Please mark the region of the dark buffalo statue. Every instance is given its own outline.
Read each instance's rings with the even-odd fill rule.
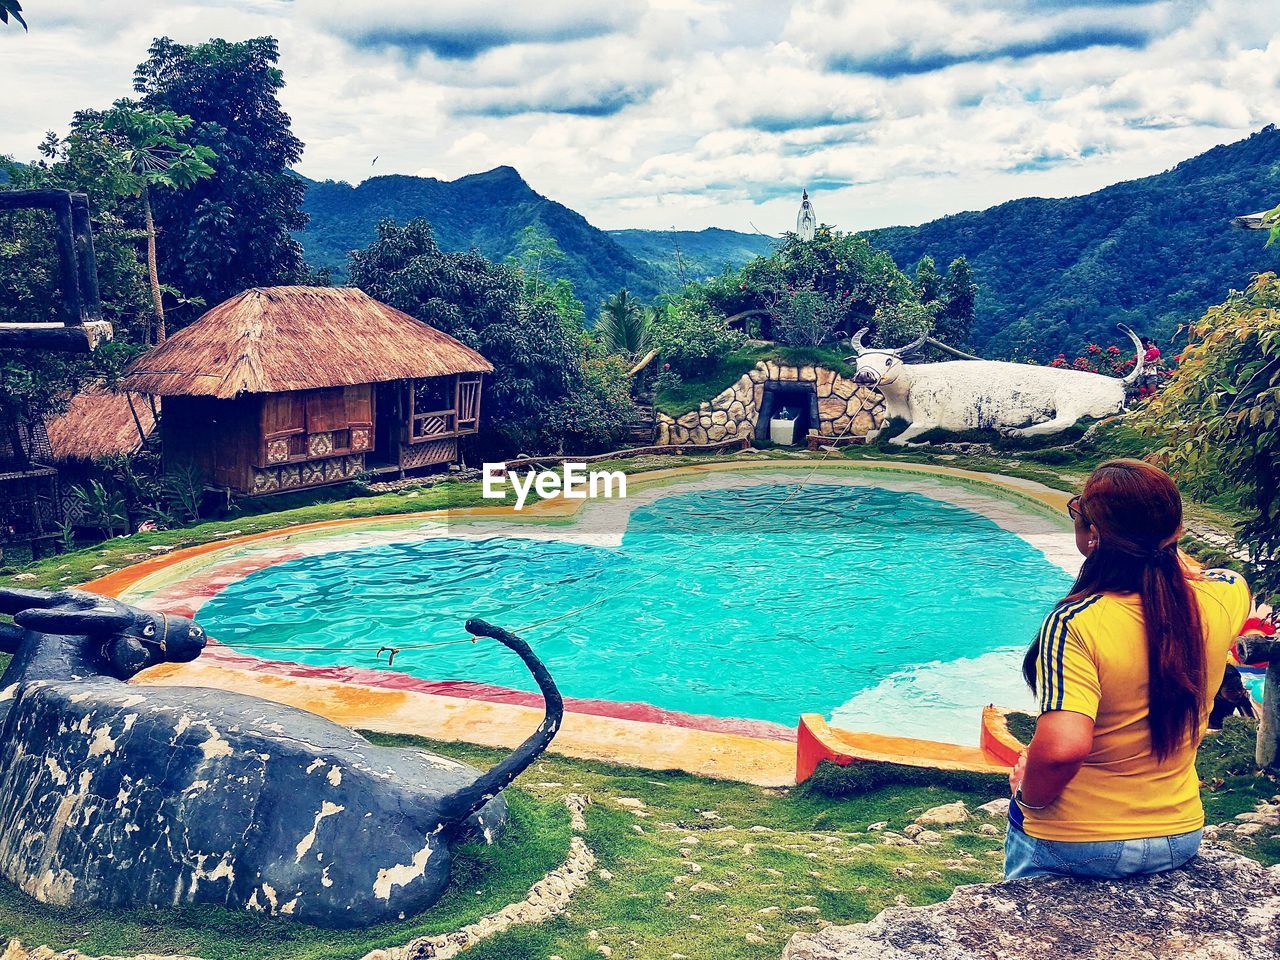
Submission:
[[[350,730],[310,713],[253,697],[210,688],[137,686],[124,682],[149,665],[195,660],[206,642],[202,629],[190,619],[147,612],[98,595],[69,590],[56,593],[0,589],[0,612],[14,614],[15,626],[0,624],[0,648],[14,654],[0,686],[0,873],[36,900],[61,905],[115,908],[203,903],[290,917],[330,928],[358,927],[409,916],[436,903],[449,881],[452,845],[469,838],[493,839],[506,823],[507,805],[500,792],[544,751],[562,722],[563,702],[549,673],[523,640],[477,619],[466,624],[473,635],[493,638],[519,654],[545,698],[545,716],[535,733],[487,773],[429,752],[375,747]]]

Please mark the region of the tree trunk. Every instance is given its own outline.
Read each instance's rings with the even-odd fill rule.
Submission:
[[[645,368],[657,356],[658,350],[650,350],[627,372],[627,376],[634,376]]]
[[[1250,633],[1240,638],[1236,646],[1242,663],[1255,664],[1267,663],[1257,737],[1255,759],[1261,769],[1271,772],[1280,771],[1280,640]]]
[[[1273,772],[1280,772],[1280,708],[1280,662],[1273,661],[1266,670],[1260,720],[1257,734],[1255,760],[1261,769]],[[1280,647],[1280,644],[1273,644],[1273,648]]]
[[[156,231],[149,196],[149,188],[144,187],[141,195],[145,217],[147,240],[147,255],[149,278],[153,302],[156,326],[156,343],[163,344],[166,338],[165,320],[161,289],[158,277],[156,246]]]

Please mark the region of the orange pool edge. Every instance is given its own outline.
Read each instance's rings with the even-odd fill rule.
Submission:
[[[851,731],[831,727],[820,714],[803,714],[797,730],[795,783],[802,783],[811,776],[824,759],[843,767],[858,763],[884,763],[932,769],[990,774],[1007,774],[1021,753],[1021,746],[1008,730],[1004,712],[990,705],[982,712],[980,746],[968,746],[927,740]]]

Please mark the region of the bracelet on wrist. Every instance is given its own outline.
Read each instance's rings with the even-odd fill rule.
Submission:
[[[1052,803],[1039,806],[1033,805],[1024,800],[1020,786],[1014,794],[1014,801],[1023,809],[1034,811],[1042,811],[1048,808]]]

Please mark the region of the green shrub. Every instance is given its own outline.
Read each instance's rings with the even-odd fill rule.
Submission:
[[[725,316],[707,306],[705,299],[669,304],[665,310],[655,310],[649,320],[648,346],[657,351],[658,357],[664,368],[673,370],[683,377],[697,378],[705,375],[730,359],[742,342],[743,336],[739,331],[725,328]]]
[[[1205,499],[1215,499],[1232,489],[1244,517],[1238,531],[1238,542],[1255,558],[1249,577],[1251,585],[1265,596],[1280,593],[1280,439],[1280,278],[1274,272],[1258,274],[1244,292],[1232,292],[1224,303],[1211,309],[1188,330],[1188,344],[1168,385],[1142,409],[1143,427],[1162,443],[1161,460],[1186,492]]]
[[[1094,421],[1082,419],[1069,427],[1053,434],[1026,437],[1005,435],[996,430],[988,428],[956,431],[934,428],[919,435],[917,441],[931,444],[952,443],[974,443],[987,444],[999,451],[1028,451],[1049,447],[1063,447],[1079,442]]]
[[[1011,734],[1023,744],[1029,744],[1035,733],[1037,718],[1033,715],[1017,711],[1011,711],[1006,716],[1006,723]]]
[[[1008,793],[1008,783],[1006,775],[942,770],[879,762],[862,762],[843,767],[823,759],[809,779],[795,789],[799,796],[816,795],[833,798],[842,798],[868,793],[890,785],[911,786],[936,786],[966,792],[981,793],[990,792],[993,797]]]

